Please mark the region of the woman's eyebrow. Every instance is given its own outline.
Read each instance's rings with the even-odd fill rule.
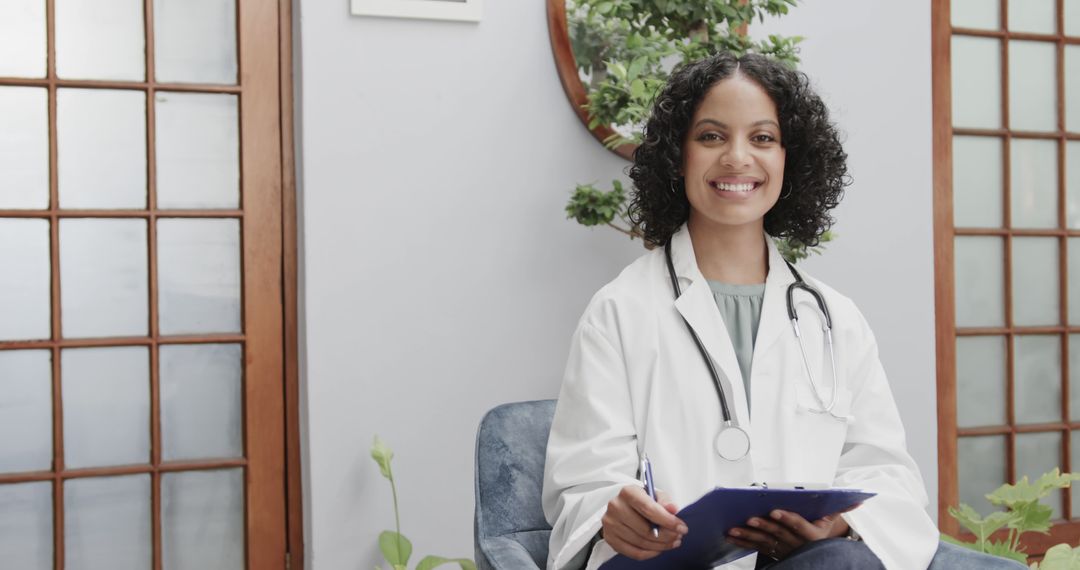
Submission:
[[[699,120],[695,125],[695,128],[700,127],[703,125],[708,124],[713,125],[721,129],[728,129],[728,125],[722,122],[712,119],[707,118]],[[765,125],[772,125],[779,129],[780,125],[775,121],[771,119],[764,119],[753,122],[750,126],[755,127]]]

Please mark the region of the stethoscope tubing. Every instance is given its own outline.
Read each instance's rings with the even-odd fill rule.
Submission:
[[[838,380],[832,330],[832,322],[826,301],[818,290],[804,281],[793,265],[784,261],[795,280],[786,290],[786,306],[789,318],[800,349],[802,360],[815,397],[821,409],[810,409],[812,413],[827,414],[838,420],[844,420],[844,416],[839,416],[832,411],[836,405],[838,394]],[[798,323],[799,318],[795,308],[794,295],[797,290],[805,291],[813,297],[824,318],[823,330],[825,335],[825,343],[828,349],[833,379],[831,401],[827,405],[821,397],[820,389],[808,360]],[[733,428],[744,432],[741,427],[734,424],[719,374],[703,343],[689,322],[683,317],[684,322],[708,369],[715,386],[720,403],[725,428]],[[674,267],[671,251],[671,239],[665,245],[665,254],[668,271],[676,300],[681,297],[681,289]]]

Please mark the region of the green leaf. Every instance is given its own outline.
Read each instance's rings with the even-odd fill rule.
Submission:
[[[476,570],[476,565],[472,560],[465,558],[452,559],[436,556],[427,556],[417,565],[416,570],[429,570],[443,564],[450,563],[457,563],[462,570]]]
[[[1060,469],[1057,468],[1043,475],[1032,484],[1025,476],[1014,485],[1005,484],[986,496],[992,504],[1011,508],[1015,505],[1038,500],[1047,497],[1053,490],[1069,487],[1072,481],[1080,480],[1080,474],[1060,473]]]
[[[394,531],[387,530],[381,533],[378,540],[380,549],[383,555],[390,564],[396,568],[400,567],[404,568],[408,564],[408,560],[412,553],[412,544],[406,537]]]
[[[640,79],[635,79],[631,82],[630,91],[631,97],[635,99],[640,99],[644,95],[645,91],[645,86],[644,82]]]
[[[1063,543],[1052,547],[1046,551],[1043,560],[1038,567],[1041,570],[1075,570],[1080,569],[1080,547],[1074,549],[1068,543]]]
[[[393,457],[393,451],[380,439],[378,435],[375,435],[373,444],[371,450],[371,456],[379,465],[381,474],[388,479],[392,479],[390,462]]]
[[[948,512],[964,527],[976,535],[977,540],[976,545],[983,549],[989,536],[994,532],[1008,524],[1016,518],[1015,514],[1008,512],[996,512],[984,518],[970,506],[962,503],[958,509],[950,507]]]
[[[1053,510],[1051,507],[1036,501],[1033,501],[1015,506],[1011,511],[1015,515],[1014,520],[1009,523],[1009,528],[1015,529],[1022,533],[1025,532],[1036,532],[1048,534],[1051,526],[1050,521],[1053,515]]]
[[[648,62],[648,56],[641,56],[634,59],[630,64],[628,68],[628,79],[633,80],[638,78]]]
[[[1027,554],[1013,550],[1007,539],[1003,541],[991,541],[987,543],[985,552],[992,555],[1017,561],[1026,564]]]

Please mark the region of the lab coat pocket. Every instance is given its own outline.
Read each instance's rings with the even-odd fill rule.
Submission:
[[[822,388],[821,395],[824,407],[807,380],[804,378],[802,384],[796,389],[796,419],[801,445],[803,476],[804,480],[827,482],[833,480],[846,437],[848,426],[856,420],[850,415],[851,395],[847,388],[840,387],[830,413],[824,411],[832,399],[831,386]]]

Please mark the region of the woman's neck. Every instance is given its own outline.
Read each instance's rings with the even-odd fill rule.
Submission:
[[[698,266],[705,279],[731,284],[759,284],[765,282],[768,271],[768,249],[764,239],[763,228],[755,224],[733,227],[706,223],[696,223],[693,219],[687,224]]]

